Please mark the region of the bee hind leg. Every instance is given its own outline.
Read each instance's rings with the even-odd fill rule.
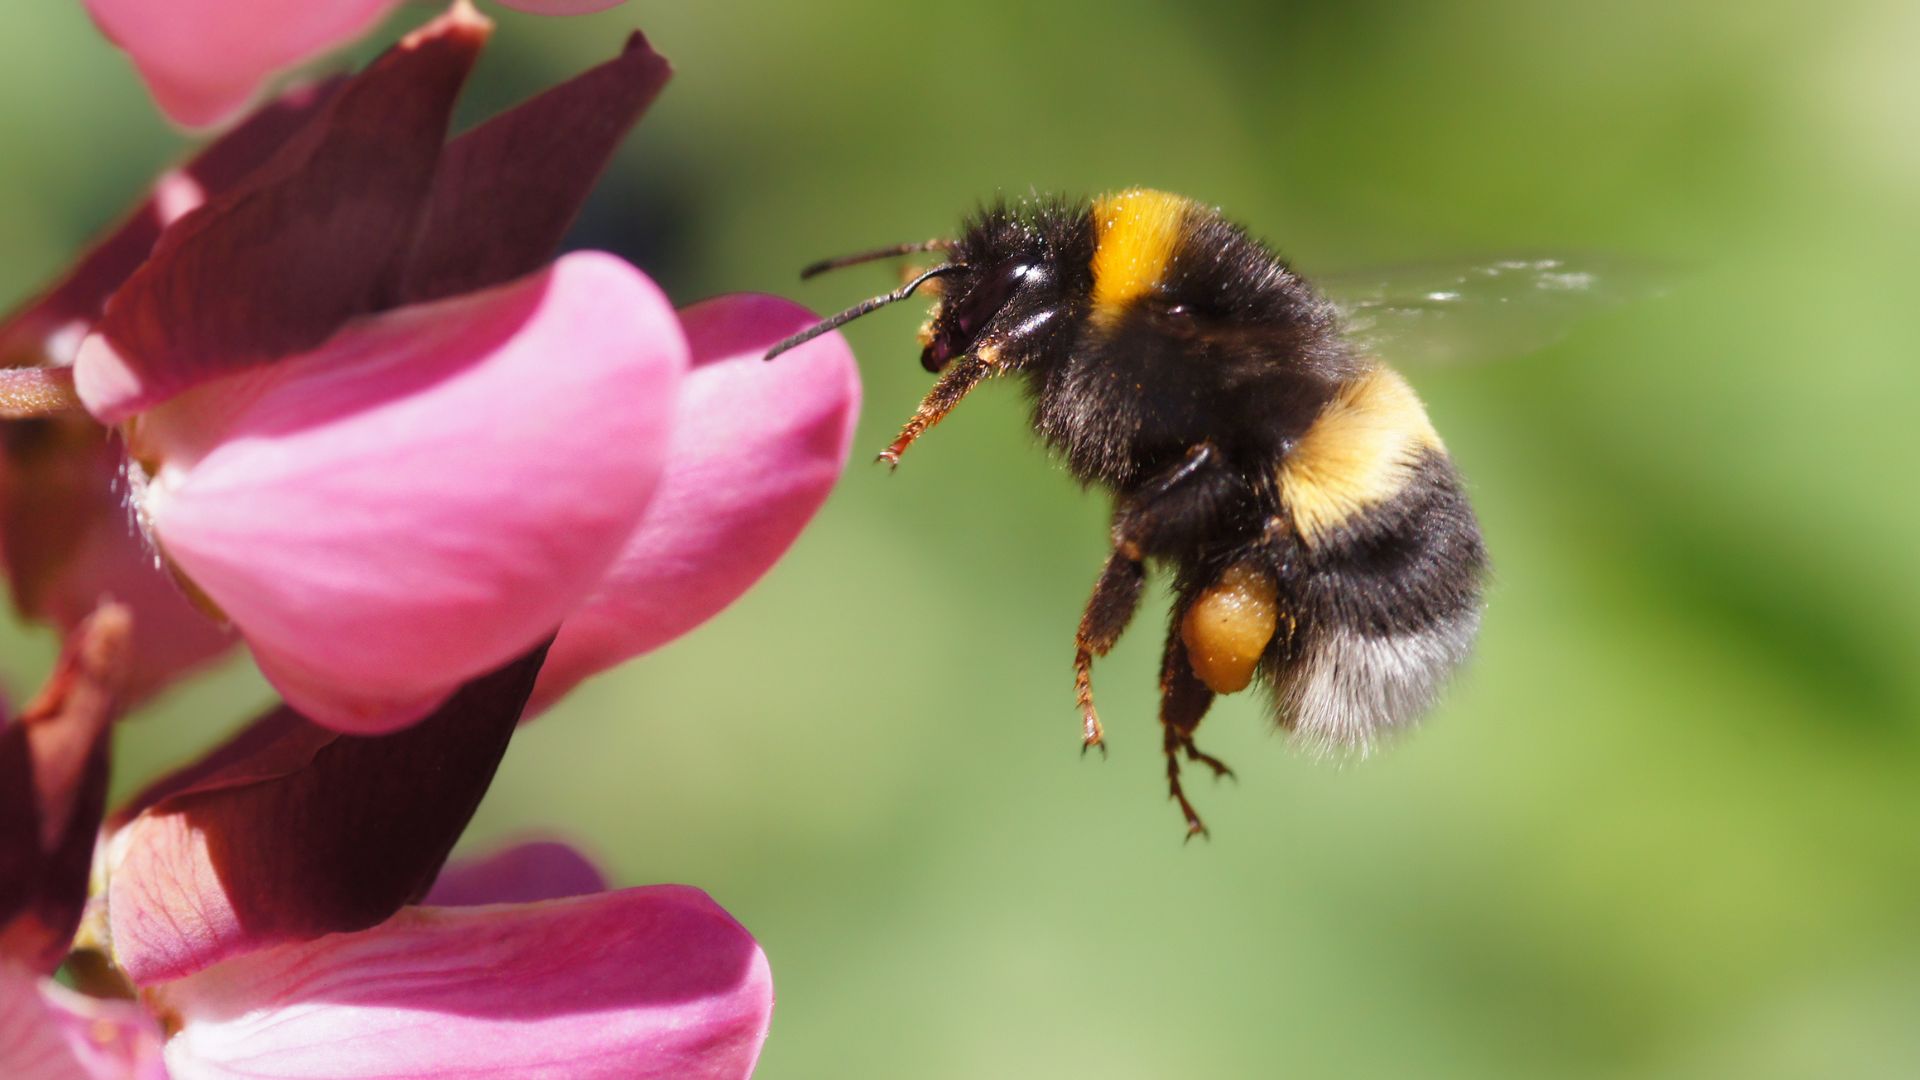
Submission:
[[[1166,761],[1170,798],[1178,803],[1187,824],[1187,839],[1208,835],[1208,830],[1182,789],[1179,755],[1184,751],[1189,759],[1209,766],[1217,776],[1232,776],[1231,771],[1223,762],[1198,750],[1194,743],[1193,734],[1216,695],[1193,672],[1183,640],[1176,630],[1169,633],[1163,660],[1161,680],[1162,697],[1160,718],[1163,728],[1163,751]]]
[[[1092,660],[1108,653],[1129,624],[1138,606],[1145,577],[1143,563],[1115,550],[1110,556],[1090,598],[1076,634],[1075,673],[1076,700],[1083,718],[1083,751],[1098,746],[1104,755],[1103,729],[1094,706],[1091,682]]]

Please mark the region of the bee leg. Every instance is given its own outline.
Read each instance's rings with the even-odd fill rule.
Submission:
[[[900,457],[913,442],[942,419],[978,384],[998,369],[992,359],[969,354],[956,361],[936,383],[893,442],[878,455],[878,459],[896,468]]]
[[[1189,733],[1182,742],[1183,749],[1189,761],[1198,762],[1207,766],[1212,770],[1216,778],[1238,779],[1232,769],[1219,759],[1209,754],[1199,751]]]
[[[1216,695],[1192,671],[1184,643],[1176,630],[1169,635],[1163,659],[1161,682],[1162,701],[1160,718],[1163,726],[1163,752],[1166,759],[1170,797],[1179,805],[1187,824],[1187,839],[1207,835],[1207,829],[1183,791],[1180,776],[1179,754],[1184,749],[1191,758],[1212,766],[1219,776],[1225,769],[1224,764],[1194,749],[1192,735]]]
[[[1089,600],[1076,636],[1075,673],[1076,699],[1083,717],[1083,750],[1098,746],[1105,755],[1102,726],[1095,711],[1091,683],[1092,662],[1095,657],[1106,655],[1127,627],[1138,606],[1146,570],[1139,560],[1115,550],[1111,555]]]

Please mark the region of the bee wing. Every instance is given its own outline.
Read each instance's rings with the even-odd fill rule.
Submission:
[[[1349,339],[1390,363],[1445,365],[1482,362],[1528,354],[1561,340],[1580,319],[1627,303],[1665,294],[1671,273],[1656,264],[1617,256],[1559,255],[1503,258],[1480,262],[1433,263],[1313,277],[1318,288],[1342,311]]]

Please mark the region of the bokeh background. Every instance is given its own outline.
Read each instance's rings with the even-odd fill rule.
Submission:
[[[1225,206],[1310,273],[1522,251],[1613,253],[1680,269],[1667,296],[1599,313],[1531,357],[1410,370],[1472,486],[1498,570],[1478,659],[1430,723],[1387,755],[1343,769],[1291,755],[1252,694],[1215,707],[1203,743],[1239,769],[1239,784],[1196,785],[1214,840],[1185,846],[1162,782],[1154,710],[1160,598],[1096,675],[1112,759],[1080,759],[1069,671],[1072,631],[1103,554],[1105,511],[1036,450],[1012,385],[984,389],[891,474],[866,463],[924,391],[908,304],[850,327],[868,393],[852,468],[795,551],[741,603],[688,638],[590,685],[518,739],[467,843],[555,830],[596,850],[621,883],[701,884],[761,937],[781,992],[763,1076],[1905,1077],[1920,1074],[1920,572],[1916,572],[1920,188],[1920,8],[1903,2],[1737,7],[1705,2],[1401,4],[635,3],[601,16],[546,21],[506,13],[467,102],[478,117],[614,52],[625,29],[641,25],[679,70],[583,219],[577,242],[628,254],[682,300],[738,289],[776,290],[831,310],[891,284],[881,267],[798,285],[793,269],[820,255],[941,233],[983,196],[1154,184]],[[0,303],[27,295],[184,147],[76,4],[40,3],[0,14]],[[120,790],[190,755],[270,699],[243,661],[172,694],[121,731]],[[0,631],[0,673],[16,694],[36,683],[53,651],[44,632]]]

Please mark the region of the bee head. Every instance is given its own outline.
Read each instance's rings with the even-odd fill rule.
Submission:
[[[801,276],[915,252],[938,251],[946,260],[916,275],[895,291],[866,300],[773,347],[768,360],[804,341],[923,290],[938,296],[922,334],[922,367],[935,374],[944,370],[956,359],[969,354],[994,357],[995,365],[1015,366],[1030,356],[1063,307],[1067,284],[1061,280],[1064,266],[1085,264],[1084,252],[1076,264],[1063,258],[1058,237],[1051,238],[1043,225],[1055,217],[997,206],[983,211],[964,227],[958,239],[906,243],[825,260],[806,267]]]
[[[954,358],[974,351],[978,346],[998,343],[1020,336],[1021,326],[1046,310],[1051,276],[1047,264],[1024,253],[1014,253],[981,270],[950,278],[931,317],[920,363],[930,373],[941,373]]]

